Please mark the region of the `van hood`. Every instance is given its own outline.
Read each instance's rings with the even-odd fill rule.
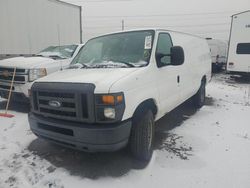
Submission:
[[[52,64],[58,63],[66,61],[70,61],[67,59],[59,60],[55,60],[51,58],[43,57],[14,57],[16,58],[12,58],[1,60],[0,61],[0,66],[9,67],[15,67],[24,69],[41,68],[46,68]]]
[[[125,77],[130,75],[135,72],[139,70],[141,68],[95,68],[93,69],[69,69],[57,72],[49,75],[36,81],[37,82],[55,82],[76,83],[91,83],[95,85],[96,86],[95,93],[101,93],[105,92],[108,93],[110,88],[114,82],[115,82]]]

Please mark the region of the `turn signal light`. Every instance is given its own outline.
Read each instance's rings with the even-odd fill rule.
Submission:
[[[105,104],[109,104],[114,105],[115,103],[115,97],[111,95],[103,95],[102,98],[102,102]]]
[[[116,98],[118,103],[124,102],[123,101],[123,95],[118,95]]]
[[[124,99],[123,100],[123,95],[116,95],[118,96],[114,95],[103,95],[102,98],[102,102],[103,104],[114,105],[117,103],[122,103]]]

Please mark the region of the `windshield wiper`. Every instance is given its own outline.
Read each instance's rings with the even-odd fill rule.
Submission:
[[[36,57],[43,57],[45,56],[38,54],[33,55]]]
[[[77,64],[73,64],[69,66],[69,69],[73,69],[77,68],[79,69],[86,68],[90,67],[85,64],[81,63],[75,63]]]
[[[56,58],[63,59],[68,59],[66,57],[62,57],[58,55],[50,55],[47,57],[49,57],[53,59],[58,59]]]
[[[123,61],[117,60],[110,58],[112,59],[107,60],[110,61],[111,61],[115,63],[115,62],[124,64],[128,66],[129,67],[134,67],[136,66],[131,63],[130,63]]]

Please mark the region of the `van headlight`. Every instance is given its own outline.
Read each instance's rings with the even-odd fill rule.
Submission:
[[[122,120],[122,117],[125,109],[125,105],[124,94],[122,93],[115,93],[111,94],[99,94],[95,95],[95,100],[96,108],[95,113],[96,111],[96,121],[99,122],[116,122]]]
[[[115,119],[116,115],[115,108],[113,108],[107,107],[109,108],[104,108],[104,116],[109,119]]]
[[[42,68],[38,69],[30,69],[29,72],[29,81],[31,82],[47,75],[47,72],[45,68]]]

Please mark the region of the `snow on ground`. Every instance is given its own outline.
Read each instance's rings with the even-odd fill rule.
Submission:
[[[205,106],[196,112],[188,102],[181,106],[157,122],[157,129],[154,154],[152,160],[147,166],[134,160],[128,155],[126,150],[114,153],[106,153],[90,154],[72,150],[57,146],[36,138],[29,129],[27,117],[27,110],[22,106],[13,107],[10,112],[16,116],[12,119],[0,118],[0,188],[15,187],[49,187],[53,188],[82,187],[144,187],[187,187],[198,188],[225,187],[229,188],[234,187],[246,188],[250,187],[250,89],[250,84],[237,80],[229,79],[229,76],[223,74],[214,76],[207,88],[207,101]]]

